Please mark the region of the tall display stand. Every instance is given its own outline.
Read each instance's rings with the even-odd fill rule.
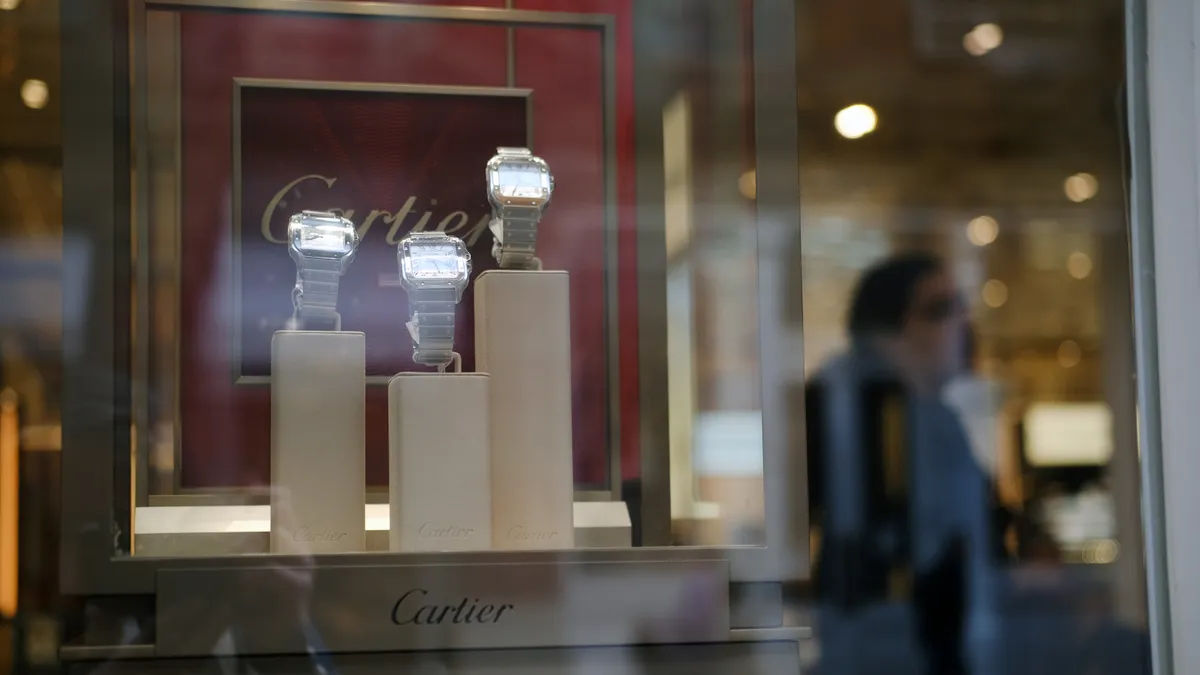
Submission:
[[[271,342],[271,553],[322,553],[359,552],[366,550],[364,510],[365,496],[365,334],[356,332],[308,331],[278,331]]]
[[[489,375],[482,373],[402,373],[391,379],[388,388],[389,451],[390,545],[391,551],[416,552],[488,550],[492,539],[492,497],[489,469]]]
[[[477,367],[491,375],[492,386],[490,395],[494,549],[553,549],[574,547],[572,465],[570,310],[569,274],[558,271],[493,270],[482,273],[476,282],[475,301]]]

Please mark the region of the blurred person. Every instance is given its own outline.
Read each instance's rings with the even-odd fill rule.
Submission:
[[[943,263],[932,255],[910,254],[884,260],[865,272],[855,289],[848,316],[849,350],[826,363],[807,383],[805,399],[812,527],[819,532],[814,574],[819,611],[820,673],[836,675],[879,672],[947,675],[987,672],[990,637],[995,631],[990,599],[991,535],[988,480],[973,455],[962,423],[941,397],[947,383],[964,369],[968,327],[962,302]]]

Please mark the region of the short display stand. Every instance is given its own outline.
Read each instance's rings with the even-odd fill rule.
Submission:
[[[365,498],[365,334],[358,332],[279,331],[273,335],[271,346],[271,552],[276,553],[328,553],[365,551],[366,546],[363,513]]]
[[[493,509],[492,547],[496,549],[558,549],[574,547],[573,519],[572,416],[569,273],[561,271],[488,270],[479,275],[475,285],[476,368],[491,375],[491,438]]]
[[[489,375],[481,373],[401,373],[389,382],[389,446],[390,550],[403,552],[486,550],[490,548],[492,523],[489,448]]]

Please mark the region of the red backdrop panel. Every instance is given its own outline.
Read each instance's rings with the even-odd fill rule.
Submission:
[[[496,26],[319,17],[186,12],[181,20],[184,185],[182,235],[181,484],[196,489],[262,484],[269,481],[269,389],[261,385],[235,384],[236,376],[267,374],[269,335],[288,312],[294,269],[278,236],[287,214],[302,208],[344,207],[361,228],[372,209],[395,214],[411,196],[418,200],[392,237],[404,234],[429,210],[429,228],[456,210],[465,212],[465,235],[486,211],[481,167],[493,149],[524,129],[524,100],[508,98],[462,99],[382,94],[243,88],[242,111],[242,231],[235,240],[232,214],[234,77],[498,87],[505,83],[506,29]],[[601,41],[596,30],[518,29],[516,86],[533,88],[533,148],[553,165],[558,186],[539,250],[548,267],[572,272],[576,483],[599,485],[606,479],[608,405],[603,251],[604,223]],[[346,329],[367,331],[369,372],[384,375],[409,369],[410,344],[402,326],[407,313],[403,291],[391,285],[396,270],[389,223],[374,222],[345,281],[341,305]],[[627,40],[627,2],[620,3],[618,29],[618,131],[619,299],[622,455],[636,467],[637,417],[636,288],[630,283],[634,272],[630,52]],[[386,390],[368,388],[368,483],[386,485]],[[268,218],[268,239],[258,225],[265,207],[287,181],[308,174],[338,174],[333,189],[318,181],[284,196],[278,213]],[[460,307],[459,347],[472,365],[469,295]],[[489,233],[475,242],[477,270],[488,268]]]

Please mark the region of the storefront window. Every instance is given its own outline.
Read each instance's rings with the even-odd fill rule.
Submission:
[[[433,658],[451,671],[488,669],[482,651],[506,647],[514,669],[608,661],[612,669],[747,668],[759,658],[769,672],[1150,673],[1133,315],[1124,5],[1118,0],[1043,3],[849,0],[491,0],[384,2],[317,0],[136,0],[118,3],[0,0],[0,283],[7,289],[0,322],[0,604],[27,661],[87,667],[129,655],[96,649],[128,646],[165,659],[243,655],[252,668],[277,658],[329,669],[361,659],[367,670]],[[677,656],[640,645],[683,645]]]
[[[444,533],[472,530],[479,540],[459,543],[460,550],[572,547],[573,538],[602,545],[765,545],[763,453],[784,456],[781,434],[765,449],[763,416],[760,365],[762,318],[755,296],[774,302],[782,291],[760,292],[753,186],[738,188],[739,177],[753,174],[749,18],[739,11],[682,11],[678,23],[647,14],[665,35],[696,36],[720,26],[726,43],[689,45],[683,64],[636,54],[629,30],[632,8],[566,14],[556,8],[482,18],[454,7],[433,12],[404,4],[330,13],[150,2],[131,22],[131,141],[133,153],[131,288],[132,528],[122,532],[122,551],[138,557],[266,552],[281,498],[300,508],[343,483],[366,508],[365,541],[330,550],[384,551],[407,488],[421,503],[483,493],[470,525],[425,514],[409,524],[435,541],[391,543],[391,550],[442,550]],[[318,374],[305,371],[294,384],[280,385],[274,369],[287,367],[288,332],[304,311],[293,302],[311,263],[290,241],[289,219],[308,210],[346,219],[358,240],[351,263],[339,263],[334,300],[342,333],[362,333],[365,408],[362,440],[321,471],[307,459],[290,479],[288,453],[333,423],[339,401],[281,404],[288,392]],[[449,234],[472,263],[469,281],[451,291],[457,301],[448,344],[464,373],[489,371],[480,401],[404,388],[434,370],[410,325],[425,292],[406,279],[405,237],[413,232]],[[511,264],[494,253],[504,209],[489,194],[508,169],[482,171],[499,147],[532,148],[552,176],[552,204],[510,218],[534,220],[537,261],[544,290],[491,289],[476,279],[517,280]],[[465,425],[493,435],[491,457],[445,457],[442,466],[406,443],[407,433],[452,437],[433,428],[423,431],[395,410],[402,398],[448,396],[442,431]],[[633,122],[655,125],[662,144],[649,157],[635,154]],[[667,99],[635,98],[633,71],[662,80]],[[634,207],[639,181],[662,194],[645,196],[662,214],[644,225]],[[492,494],[492,534],[486,534],[488,491],[509,480],[522,499]],[[538,524],[495,514],[509,510],[557,514]],[[470,45],[471,58],[444,58],[445,44]],[[700,208],[699,181],[721,191],[702,198],[716,208]],[[482,408],[487,386],[512,389]],[[650,372],[661,397],[638,390]],[[208,535],[202,548],[183,544],[199,534]],[[727,74],[717,65],[726,61],[745,65]],[[329,529],[297,522],[298,533]],[[506,366],[522,391],[504,384]],[[284,47],[298,40],[310,46],[296,53]],[[539,474],[522,488],[518,472]],[[537,480],[557,484],[547,496]],[[529,462],[521,470],[493,465]]]

